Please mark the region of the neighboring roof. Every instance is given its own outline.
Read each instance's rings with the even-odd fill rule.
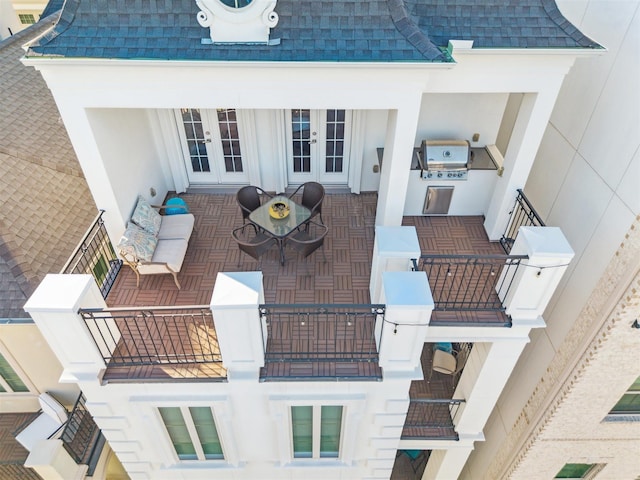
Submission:
[[[20,60],[24,52],[21,46],[52,25],[49,19],[26,29],[0,43],[0,112],[0,243],[0,318],[29,318],[22,308],[26,300],[47,273],[58,273],[81,239],[97,212],[53,98],[39,72],[22,64]]]
[[[29,50],[28,55],[99,58],[232,61],[264,61],[399,62],[446,62],[451,60],[444,50],[450,39],[472,39],[476,48],[600,48],[597,44],[583,35],[560,14],[553,0],[486,1],[480,0],[278,0],[276,8],[280,22],[272,29],[270,38],[281,40],[278,45],[204,45],[201,40],[208,37],[209,30],[200,26],[195,18],[199,10],[194,0],[135,2],[128,0],[66,0],[59,24]]]
[[[26,423],[32,421],[37,417],[38,413],[4,413],[0,415],[0,479],[23,480],[41,480],[41,478],[32,468],[24,467],[24,463],[30,453],[14,438],[13,432],[17,430]]]

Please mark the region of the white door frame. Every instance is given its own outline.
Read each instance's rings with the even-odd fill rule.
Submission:
[[[293,110],[306,110],[309,114],[309,130],[303,129],[307,133],[300,141],[305,156],[309,155],[308,171],[296,172],[293,165],[294,145],[292,109],[284,110],[286,142],[286,165],[287,183],[291,185],[298,185],[308,181],[315,181],[330,185],[349,185],[351,179],[350,174],[350,162],[351,122],[352,112],[348,110],[335,110],[344,113],[344,120],[337,122],[343,125],[344,133],[334,145],[340,144],[336,148],[341,150],[338,161],[342,160],[342,170],[338,173],[326,172],[326,161],[328,146],[332,149],[331,140],[327,138],[328,127],[327,116],[327,110],[297,109]],[[306,166],[302,164],[301,168],[305,168]]]

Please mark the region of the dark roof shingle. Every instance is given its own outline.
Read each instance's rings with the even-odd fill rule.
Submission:
[[[151,0],[144,2],[128,0],[67,0],[57,26],[30,49],[28,55],[101,58],[233,61],[308,62],[445,62],[451,60],[444,51],[449,39],[473,39],[477,48],[598,48],[596,44],[583,35],[560,14],[553,0],[370,0],[279,0],[276,9],[280,20],[269,37],[280,41],[277,45],[207,44],[201,41],[210,33],[196,22],[198,8],[194,0]]]

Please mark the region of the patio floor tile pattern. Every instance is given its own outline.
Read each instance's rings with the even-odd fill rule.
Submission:
[[[208,305],[218,272],[262,271],[265,302],[278,304],[325,303],[370,304],[369,281],[374,239],[377,193],[357,194],[327,194],[323,204],[323,220],[330,229],[323,248],[304,260],[291,250],[286,250],[286,265],[280,265],[278,249],[273,247],[258,261],[240,252],[231,237],[232,230],[242,225],[242,218],[234,195],[212,194],[181,194],[197,221],[182,269],[178,277],[183,289],[177,289],[170,275],[141,276],[139,289],[133,272],[127,267],[123,267],[107,300],[108,306]],[[423,254],[503,254],[500,244],[489,242],[484,231],[482,216],[467,217],[404,217],[403,225],[415,225]],[[379,366],[371,364],[341,364],[332,362],[289,364],[268,365],[263,372],[265,377],[282,376],[350,377],[357,376],[380,378]],[[184,378],[221,378],[219,368],[206,369],[201,365],[194,365],[179,372],[168,372],[163,368],[120,367],[111,369],[105,379],[118,380]],[[442,312],[444,320],[485,321],[500,320],[496,314]],[[441,391],[435,398],[452,398],[445,393]],[[436,383],[428,387],[435,392]],[[431,318],[438,319],[438,312]]]

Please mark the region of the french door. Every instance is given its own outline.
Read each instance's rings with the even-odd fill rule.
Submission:
[[[295,185],[310,181],[316,181],[323,184],[346,185],[348,181],[349,171],[349,158],[351,119],[351,111],[336,109],[325,110],[293,109],[286,112],[288,153],[287,166],[288,181],[290,185]]]
[[[235,109],[226,109],[206,110],[183,108],[175,112],[179,132],[188,179],[190,184],[246,184],[249,180],[246,163],[242,156],[241,128],[238,121],[238,115]]]

